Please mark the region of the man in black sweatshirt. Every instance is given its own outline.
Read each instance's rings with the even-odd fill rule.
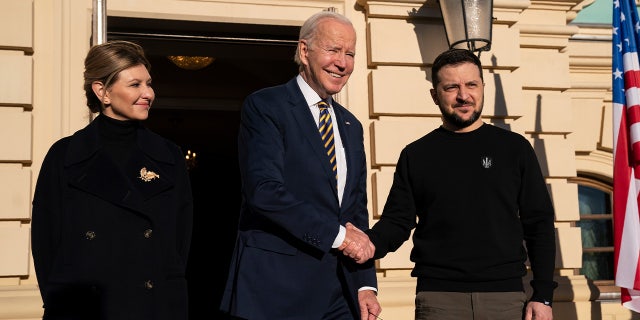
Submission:
[[[411,258],[415,265],[411,275],[417,278],[415,320],[465,320],[470,319],[551,320],[553,291],[557,284],[553,281],[555,252],[554,211],[539,164],[531,144],[521,135],[483,122],[480,117],[483,106],[484,86],[481,62],[470,50],[452,49],[441,54],[435,59],[432,69],[432,97],[442,114],[442,126],[404,147],[399,157],[392,186],[380,219],[367,233],[377,249],[374,258],[378,259],[399,248],[415,228]],[[533,294],[528,301],[524,292],[523,277],[527,272],[527,257],[533,274]]]

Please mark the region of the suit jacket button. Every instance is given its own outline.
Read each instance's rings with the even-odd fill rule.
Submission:
[[[149,289],[153,289],[153,282],[150,280],[146,280],[144,284],[145,288],[151,290]]]
[[[97,234],[93,231],[88,231],[85,233],[85,237],[87,240],[91,240],[95,239],[96,235]]]
[[[153,230],[152,232],[152,229],[146,229],[144,232],[144,237],[148,239],[151,238]]]

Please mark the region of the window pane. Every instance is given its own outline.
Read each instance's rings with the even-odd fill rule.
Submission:
[[[581,228],[582,244],[582,248],[605,247],[613,247],[612,220],[608,219],[604,219],[602,220],[582,220],[577,222],[577,226]]]
[[[613,254],[612,250],[613,242],[613,236],[611,208],[611,197],[610,192],[590,186],[578,184],[579,207],[581,220],[575,223],[581,228],[582,246],[584,248],[582,258],[582,267],[579,272],[592,280],[610,280],[614,279],[613,270]],[[596,249],[595,252],[588,249]]]
[[[588,278],[592,280],[610,280],[614,279],[613,268],[613,252],[598,252],[596,253],[583,253],[583,266],[581,270],[580,269],[580,274],[584,275]]]
[[[581,215],[596,214],[603,214],[610,213],[610,199],[609,194],[597,189],[582,185],[578,185],[579,201],[579,209]]]

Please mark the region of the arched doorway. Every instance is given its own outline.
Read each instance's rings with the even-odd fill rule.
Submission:
[[[181,146],[185,153],[189,150],[196,153],[196,164],[190,171],[194,196],[195,220],[187,277],[189,281],[190,297],[191,315],[207,314],[216,319],[224,318],[217,309],[226,279],[226,272],[235,239],[240,200],[240,185],[237,161],[236,139],[240,119],[239,108],[246,95],[258,89],[286,82],[298,72],[293,59],[299,27],[202,22],[115,17],[107,17],[107,40],[122,39],[137,42],[143,46],[152,65],[151,73],[156,94],[156,100],[146,125],[155,132],[172,140]],[[166,58],[173,55],[198,56],[209,56],[215,59],[209,66],[199,70],[189,70],[178,67]]]

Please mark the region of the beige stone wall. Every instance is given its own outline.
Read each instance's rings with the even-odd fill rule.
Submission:
[[[39,297],[34,285],[29,283],[28,278],[33,269],[30,262],[29,227],[32,176],[31,163],[33,159],[32,151],[33,127],[32,115],[33,101],[33,82],[34,12],[33,0],[8,1],[4,0],[0,2],[0,71],[0,137],[0,199],[0,318],[9,318],[23,315],[38,316],[33,311]]]
[[[556,210],[558,287],[554,309],[556,319],[631,319],[629,312],[616,304],[602,304],[591,301],[592,293],[585,278],[573,273],[581,264],[580,230],[571,225],[579,219],[576,185],[567,182],[580,171],[611,177],[611,116],[610,29],[568,25],[583,1],[494,0],[493,49],[480,55],[485,66],[486,94],[485,121],[511,129],[528,137],[540,158]],[[0,319],[38,319],[41,313],[41,303],[30,256],[29,225],[32,192],[42,160],[51,143],[84,126],[89,121],[82,90],[82,62],[90,44],[92,0],[0,0],[0,99],[0,255]],[[301,25],[306,17],[326,7],[333,7],[353,20],[358,34],[356,68],[347,87],[338,97],[365,125],[365,142],[370,165],[369,198],[372,224],[380,214],[390,187],[395,163],[402,146],[440,125],[439,112],[429,96],[431,62],[447,45],[435,0],[340,1],[264,0],[245,1],[125,0],[107,0],[107,15],[147,18],[183,19],[201,21]],[[410,240],[401,249],[378,262],[383,319],[413,319],[415,280],[408,275],[413,265],[408,259],[411,246]]]

